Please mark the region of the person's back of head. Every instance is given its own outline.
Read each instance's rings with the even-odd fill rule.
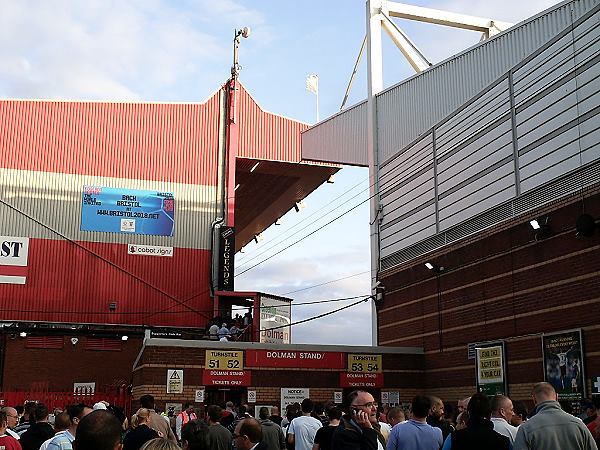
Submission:
[[[325,407],[323,403],[321,402],[316,402],[314,405],[314,413],[319,416],[320,416],[324,415],[325,409]]]
[[[24,411],[23,415],[32,423],[36,422],[35,421],[34,412],[37,404],[34,402],[27,402],[24,406]]]
[[[330,408],[327,411],[327,417],[328,417],[330,421],[336,420],[340,420],[342,416],[342,410],[335,406]]]
[[[314,404],[313,401],[308,398],[305,398],[301,403],[301,409],[302,413],[307,414],[312,412],[314,408]]]
[[[0,410],[0,429],[8,427],[7,426],[7,413],[4,411]]]
[[[250,442],[254,444],[259,443],[262,439],[262,427],[260,423],[256,419],[252,418],[245,418],[241,423],[239,431],[239,435],[247,436]]]
[[[209,450],[208,431],[208,425],[202,420],[196,419],[190,421],[183,426],[181,433],[183,450]],[[220,409],[217,405],[211,405],[215,406]]]
[[[57,432],[67,430],[70,426],[71,422],[68,413],[64,412],[62,412],[55,417],[54,426],[54,431]]]
[[[554,388],[550,383],[545,382],[541,382],[534,385],[533,391],[532,393],[535,403],[540,403],[546,401],[557,401],[557,396],[556,392]]]
[[[140,406],[144,408],[150,409],[154,409],[155,405],[153,396],[149,394],[145,394],[147,395],[142,395],[140,398]]]
[[[75,420],[73,419],[81,419],[83,416],[85,408],[83,405],[79,404],[80,405],[71,405],[67,407],[65,412],[68,414],[69,418],[71,424],[73,424]]]
[[[49,411],[47,407],[47,406],[42,403],[37,403],[33,412],[33,416],[36,422],[38,422],[47,421],[49,416]]]
[[[268,419],[269,415],[269,409],[266,407],[261,407],[259,410],[259,419],[264,420]]]
[[[215,423],[220,422],[222,417],[223,417],[223,412],[221,407],[217,405],[210,405],[207,410],[207,414],[211,422]]]
[[[413,417],[416,420],[421,420],[425,419],[428,415],[431,407],[431,399],[427,396],[420,395],[413,398],[411,406]]]
[[[471,399],[468,404],[467,409],[469,416],[469,422],[471,422],[483,419],[490,419],[491,414],[492,410],[490,400],[486,395],[481,393],[477,393],[471,397]]]
[[[121,441],[121,435],[122,427],[117,418],[110,412],[106,410],[95,410],[82,418],[78,425],[73,446],[74,450],[113,450],[119,448]]]
[[[139,449],[141,450],[182,450],[177,444],[170,440],[163,437],[158,437],[160,438],[155,438],[148,441]]]
[[[387,418],[388,422],[392,425],[394,425],[401,422],[405,420],[405,417],[404,412],[402,408],[396,406],[389,409],[387,413]]]
[[[502,417],[501,410],[506,409],[510,400],[507,396],[501,395],[496,395],[491,398],[491,404],[490,404],[492,415]]]

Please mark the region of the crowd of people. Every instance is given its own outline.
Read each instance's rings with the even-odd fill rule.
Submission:
[[[480,393],[461,399],[455,407],[446,404],[438,397],[421,395],[414,397],[409,408],[380,406],[369,392],[358,390],[348,395],[342,408],[332,404],[315,403],[307,398],[300,403],[288,404],[283,418],[277,407],[259,407],[254,418],[247,405],[236,406],[231,402],[221,405],[209,405],[201,419],[191,403],[184,404],[182,411],[173,417],[157,413],[152,395],[145,395],[140,398],[140,408],[128,419],[121,409],[100,401],[91,407],[81,404],[50,412],[43,403],[29,403],[22,407],[5,407],[0,410],[0,449],[5,450],[229,450],[351,450],[533,450],[566,449],[597,450],[600,439],[600,418],[597,413],[598,403],[587,401],[582,405],[583,417],[577,417],[561,409],[555,389],[548,383],[538,383],[533,388],[532,399],[535,406],[530,415],[523,403],[513,403],[509,397],[501,395],[490,397]]]
[[[206,338],[210,340],[219,341],[238,341],[242,336],[252,325],[252,316],[251,312],[247,312],[242,317],[239,313],[232,318],[230,314],[226,317],[221,317],[219,316],[212,319],[211,325],[207,331]]]

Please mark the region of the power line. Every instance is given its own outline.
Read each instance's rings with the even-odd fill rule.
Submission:
[[[258,330],[258,333],[288,327],[304,323],[324,317],[328,316],[341,311],[355,306],[359,304],[367,301],[373,297],[371,295],[349,305],[344,306],[340,308],[305,319],[285,325],[283,325],[271,328],[263,329]]]
[[[281,295],[287,295],[307,290],[311,289],[336,282],[351,278],[371,272],[371,270],[367,270],[369,271],[365,271],[351,275],[328,281],[317,284],[292,291],[287,292]]]
[[[323,206],[308,216],[304,218],[292,226],[284,233],[276,238],[270,243],[272,244],[256,255],[252,255],[252,258],[245,258],[240,261],[241,265],[247,264],[276,246],[290,237],[295,235],[315,223],[326,215],[334,211],[343,205],[343,203],[327,212],[326,214],[322,215],[301,229],[288,236],[287,233],[297,227],[301,224],[346,195],[348,193],[364,182],[364,180],[362,180]],[[346,201],[344,202],[354,199],[368,189],[368,187]]]
[[[314,234],[354,210],[363,204],[371,199],[375,194],[364,200],[338,216],[323,225],[301,238],[292,243],[280,250],[276,253],[262,260],[239,273],[234,276],[237,277],[243,274],[274,257],[280,254],[284,251],[288,249]]]

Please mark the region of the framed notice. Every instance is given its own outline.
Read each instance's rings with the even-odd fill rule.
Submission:
[[[205,365],[206,369],[226,370],[239,371],[243,369],[243,351],[233,351],[211,350],[206,350],[205,359]]]
[[[545,381],[553,385],[558,395],[559,400],[581,401],[585,396],[585,392],[582,339],[581,330],[573,330],[552,334],[544,334],[542,337],[542,343],[544,370]]]
[[[167,386],[166,393],[183,393],[183,370],[173,370],[169,369],[167,372]]]
[[[97,186],[84,186],[82,196],[81,219],[81,231],[93,231],[166,236],[174,236],[174,214],[175,202],[173,193],[167,192],[110,188]]]
[[[475,349],[476,360],[477,382],[477,391],[485,394],[489,396],[500,395],[507,395],[506,371],[505,356],[505,347],[504,342],[496,342],[477,345]]]

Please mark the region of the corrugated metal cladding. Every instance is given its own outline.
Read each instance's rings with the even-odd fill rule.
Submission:
[[[381,254],[386,268],[391,267],[392,261],[403,262],[405,257],[418,256],[417,247],[429,252],[434,242],[437,247],[534,208],[584,187],[583,183],[569,183],[565,176],[577,178],[600,159],[600,2],[595,7],[553,36],[546,45],[534,52],[443,121],[382,165],[380,173],[384,218],[381,228]],[[548,183],[555,183],[560,178],[566,179],[559,189],[544,189]],[[504,206],[533,195],[536,202],[519,201],[520,208]],[[585,185],[600,182],[600,178],[585,181]],[[473,219],[484,212],[487,218],[478,221]]]
[[[308,125],[291,119],[264,111],[249,94],[241,84],[238,94],[239,108],[237,115],[239,119],[239,144],[237,157],[288,162],[300,162],[302,158],[300,133],[308,128]]]
[[[216,194],[221,95],[220,90],[203,104],[151,104],[0,100],[0,229],[3,235],[31,237],[26,285],[0,285],[0,308],[3,320],[12,320],[161,325],[170,326],[203,326],[212,313],[212,301],[208,293],[210,266],[210,225],[216,214]],[[83,185],[173,192],[175,197],[175,232],[173,237],[80,231]],[[173,257],[128,255],[128,243],[173,247]],[[109,303],[117,303],[117,311],[109,312]]]
[[[377,98],[380,161],[385,161],[396,154],[407,145],[495,81],[530,54],[542,46],[588,11],[598,5],[598,0],[577,0],[561,3],[540,14],[425,71],[379,94]]]
[[[7,169],[0,169],[0,219],[3,235],[25,236],[49,239],[68,239],[78,241],[106,242],[126,244],[140,244],[205,249],[210,249],[210,225],[216,214],[216,187],[212,186],[179,184],[170,182],[159,182],[148,180],[129,180],[96,176],[41,172]],[[122,233],[93,232],[80,230],[82,202],[82,189],[84,185],[92,185],[128,189],[153,190],[164,192],[173,192],[175,200],[175,232],[173,237]]]
[[[212,303],[209,298],[207,276],[210,265],[210,252],[205,250],[175,249],[173,257],[132,256],[127,254],[127,245],[58,240],[30,239],[29,244],[27,285],[0,285],[0,308],[2,312],[2,320],[57,322],[124,324],[138,324],[187,327],[204,326],[212,315]],[[110,311],[109,303],[116,303],[116,311]]]
[[[216,185],[216,173],[219,125],[219,91],[203,104],[120,103],[10,100],[0,100],[0,167],[26,170],[161,181],[190,184]]]
[[[302,133],[302,159],[330,162],[364,167],[368,166],[367,150],[367,102],[364,101],[342,112],[307,130]]]

